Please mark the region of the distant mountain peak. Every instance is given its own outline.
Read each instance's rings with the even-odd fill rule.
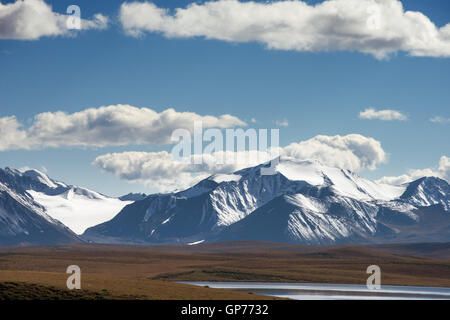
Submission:
[[[144,193],[129,193],[120,197],[119,198],[120,200],[125,201],[137,201],[145,199],[148,195]]]
[[[16,199],[26,199],[23,201],[33,203],[31,211],[39,214],[38,208],[48,216],[71,229],[74,233],[81,234],[87,228],[98,224],[113,218],[121,209],[133,201],[112,198],[86,188],[66,184],[52,179],[47,174],[35,169],[19,170],[8,168],[0,169],[0,184],[8,187],[9,195],[17,195]],[[0,230],[2,223],[0,218]]]
[[[446,211],[450,211],[450,200],[449,196],[450,192],[450,185],[444,180],[437,177],[430,176],[432,177],[423,177],[409,183],[404,193],[402,194],[401,199],[413,205],[425,207],[433,205],[442,205]]]
[[[28,177],[48,186],[50,188],[57,188],[59,184],[57,184],[44,173],[38,170],[34,169],[30,169],[23,172],[22,175]]]
[[[57,244],[81,242],[81,239],[78,237],[62,223],[48,215],[43,206],[38,203],[26,192],[20,192],[16,185],[12,188],[8,187],[12,179],[4,179],[5,175],[0,175],[0,192],[0,245],[39,244]],[[18,171],[11,171],[5,170],[0,173],[12,173],[17,174]]]

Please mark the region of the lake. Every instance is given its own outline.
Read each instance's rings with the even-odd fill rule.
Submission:
[[[434,287],[402,286],[382,285],[379,290],[370,290],[364,285],[299,283],[283,283],[261,282],[196,282],[189,281],[181,283],[199,286],[207,286],[211,288],[229,289],[245,291],[263,295],[300,300],[399,300],[434,299],[441,300],[450,300],[450,288]]]

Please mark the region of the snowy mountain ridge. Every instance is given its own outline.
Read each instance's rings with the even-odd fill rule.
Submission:
[[[303,161],[287,158],[280,158],[272,175],[261,175],[261,169],[271,165],[266,163],[227,174],[215,174],[183,191],[165,194],[129,194],[119,198],[112,198],[91,190],[57,181],[37,170],[0,169],[0,244],[63,243],[86,241],[105,243],[179,243],[192,244],[213,241],[244,240],[262,240],[314,244],[399,242],[410,241],[450,241],[450,186],[446,181],[432,177],[425,177],[404,185],[394,186],[373,182],[347,170],[328,166],[316,161]]]
[[[83,236],[89,240],[102,242],[175,243],[191,243],[199,241],[241,240],[245,239],[270,240],[317,244],[332,243],[389,241],[397,239],[403,242],[401,229],[421,227],[428,218],[422,214],[425,207],[439,212],[439,216],[443,221],[441,227],[449,223],[450,191],[447,181],[436,178],[425,178],[400,186],[392,186],[371,181],[349,171],[324,165],[316,161],[301,161],[288,158],[280,158],[273,175],[261,175],[261,168],[271,165],[267,163],[226,174],[214,175],[183,191],[170,194],[151,195],[126,207],[112,220],[87,230]],[[415,238],[449,239],[448,232],[433,237],[431,231],[419,229]]]
[[[18,193],[4,183],[0,182],[0,245],[35,244],[68,243],[81,242],[81,239],[75,235],[72,231],[57,220],[52,218],[45,212],[45,208],[40,205],[27,195]]]
[[[50,178],[44,173],[38,170],[33,169],[21,171],[14,169],[6,168],[0,171],[0,181],[10,189],[10,193],[27,201],[32,201],[39,205],[40,210],[35,210],[39,214],[43,213],[54,220],[60,222],[77,234],[81,234],[88,228],[109,220],[115,216],[123,207],[133,202],[109,197],[88,189],[76,186],[68,185],[62,182]]]

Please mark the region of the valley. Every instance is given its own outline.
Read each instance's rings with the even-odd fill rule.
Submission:
[[[368,276],[365,271],[368,265],[376,264],[380,266],[382,274],[382,285],[392,285],[450,287],[450,243],[377,245],[309,246],[269,242],[245,241],[193,245],[193,246],[178,245],[162,246],[110,245],[88,244],[32,247],[4,247],[0,249],[0,284],[11,289],[18,286],[32,287],[34,291],[40,288],[46,292],[50,291],[54,299],[67,297],[66,280],[68,276],[65,272],[68,265],[77,264],[82,270],[82,289],[80,293],[69,293],[70,298],[129,299],[254,299],[270,298],[247,292],[200,287],[177,283],[179,281],[244,281],[300,283],[356,284],[364,285]]]

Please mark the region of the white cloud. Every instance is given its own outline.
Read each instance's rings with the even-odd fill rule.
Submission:
[[[377,110],[373,108],[368,108],[359,113],[359,118],[364,119],[370,119],[370,120],[374,119],[387,121],[398,120],[404,121],[407,120],[407,117],[399,111],[386,109],[384,110]]]
[[[175,189],[183,189],[210,175],[217,173],[230,173],[243,168],[272,160],[274,153],[257,151],[253,151],[225,152],[216,152],[211,154],[195,155],[191,157],[203,157],[203,161],[196,165],[192,158],[179,160],[173,158],[171,154],[165,151],[159,152],[130,152],[106,154],[96,158],[93,164],[105,171],[116,175],[125,180],[148,184],[155,187],[161,191],[171,191]],[[279,155],[299,159],[316,159],[326,164],[356,171],[367,169],[375,169],[376,165],[386,161],[386,155],[379,142],[372,138],[356,134],[342,136],[328,136],[320,135],[298,143],[294,143],[279,149]],[[227,156],[233,157],[233,162],[225,161]]]
[[[450,183],[450,158],[446,156],[442,156],[440,159],[439,164],[436,168],[414,169],[408,170],[408,174],[404,174],[400,176],[389,176],[383,177],[377,181],[381,182],[396,185],[410,182],[418,179],[424,177],[430,177],[432,176],[447,180]]]
[[[60,36],[73,34],[75,32],[67,28],[67,20],[70,15],[60,14],[52,11],[52,7],[42,0],[17,0],[16,2],[7,4],[0,3],[0,39],[8,39],[35,40],[45,36]],[[94,29],[103,29],[107,28],[108,22],[108,18],[100,14],[95,14],[91,20],[81,19],[81,30]]]
[[[450,182],[450,157],[444,156],[443,155],[440,159],[438,170],[442,178],[445,179]]]
[[[193,155],[188,159],[178,160],[174,159],[171,153],[164,151],[159,152],[134,152],[112,153],[107,154],[97,157],[92,164],[106,172],[112,173],[127,181],[142,183],[154,187],[162,192],[172,191],[176,189],[184,189],[215,173],[226,173],[233,172],[251,165],[256,165],[260,163],[259,161],[250,162],[246,152],[217,152],[212,154],[198,155]],[[266,161],[271,160],[268,153],[258,153],[258,156],[254,158]],[[238,160],[232,163],[226,163],[225,158],[227,156],[234,157]],[[202,164],[194,164],[194,157],[203,157]]]
[[[441,116],[436,116],[432,118],[430,118],[430,120],[431,122],[436,123],[440,123],[445,124],[450,123],[450,118],[446,118]]]
[[[11,117],[6,117],[0,118],[0,151],[12,149],[19,149],[23,147],[23,144],[26,139],[26,132],[22,131],[21,125],[14,116],[9,116]]]
[[[351,134],[344,136],[338,135],[334,136],[318,135],[311,139],[297,143],[293,143],[283,148],[284,155],[300,159],[316,159],[321,161],[326,164],[355,171],[366,169],[374,170],[377,164],[383,163],[387,161],[387,155],[381,146],[380,142],[372,138],[357,134]]]
[[[122,179],[135,182],[147,183],[151,181],[153,187],[163,191],[171,190],[191,182],[195,179],[189,172],[182,171],[186,169],[181,162],[174,161],[170,153],[163,151],[161,152],[136,152],[110,153],[97,157],[93,163],[96,166],[107,172],[115,173]]]
[[[192,3],[184,8],[177,8],[173,12],[159,7],[150,2],[137,2],[123,3],[120,9],[119,18],[126,33],[133,36],[140,36],[147,32],[160,33],[169,38],[184,38],[199,37],[234,42],[261,42],[271,49],[305,51],[357,51],[371,54],[378,58],[384,58],[399,51],[403,51],[415,56],[450,57],[450,23],[439,28],[426,16],[420,12],[405,11],[400,0],[330,0],[314,5],[309,5],[304,1],[296,0],[288,1],[261,2],[229,0],[219,0],[200,3]]]
[[[226,114],[219,117],[211,116],[203,116],[190,112],[178,112],[173,109],[168,109],[159,113],[149,108],[139,108],[128,105],[112,105],[96,108],[92,108],[70,114],[61,111],[41,113],[35,116],[32,123],[28,128],[24,128],[15,117],[6,117],[0,118],[0,151],[16,149],[34,149],[48,147],[73,146],[101,147],[108,146],[116,146],[132,144],[163,144],[172,143],[171,136],[173,131],[180,128],[188,130],[192,132],[195,121],[202,121],[203,128],[226,128],[245,125],[247,124],[236,117]]]
[[[275,121],[276,126],[281,127],[288,127],[289,125],[289,123],[287,119],[282,119],[284,120],[279,120]]]

